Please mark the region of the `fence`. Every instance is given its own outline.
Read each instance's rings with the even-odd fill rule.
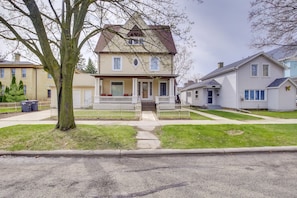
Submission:
[[[184,106],[177,104],[175,105],[175,109],[169,110],[159,109],[158,108],[156,113],[158,118],[161,119],[190,119],[191,117],[190,111],[185,108],[189,106]]]
[[[10,103],[0,103],[0,113],[19,112],[23,111],[22,110],[22,107],[21,102],[12,102]],[[38,110],[42,110],[49,109],[50,107],[50,101],[38,101]]]

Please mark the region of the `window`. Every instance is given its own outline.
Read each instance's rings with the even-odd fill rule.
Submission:
[[[144,43],[144,39],[142,38],[130,38],[132,39],[128,39],[128,44],[131,45],[142,45]]]
[[[123,90],[123,82],[111,82],[111,92],[112,96],[123,96],[124,91]]]
[[[167,94],[167,83],[165,82],[161,82],[160,85],[160,96],[166,96]]]
[[[22,68],[22,77],[25,78],[26,76],[26,68]]]
[[[151,71],[158,71],[159,69],[159,58],[157,57],[151,57],[150,68]]]
[[[51,98],[51,90],[49,88],[47,91],[47,97],[50,98]]]
[[[4,68],[1,68],[0,71],[0,78],[4,78]]]
[[[113,64],[112,68],[114,71],[118,71],[122,70],[122,62],[121,57],[113,57],[113,61],[112,66]]]
[[[195,97],[197,100],[199,95],[197,94],[199,93],[197,89],[195,92]]]
[[[269,65],[265,64],[263,66],[263,76],[264,76],[268,77],[269,75]]]
[[[265,100],[265,90],[245,90],[244,95],[245,100],[256,101],[261,101]]]
[[[150,82],[150,87],[149,88],[150,90],[149,95],[152,96],[152,92],[154,91],[152,91],[153,85],[152,87],[152,82]]]
[[[26,91],[27,93],[26,89],[27,91],[26,85],[23,85],[24,96],[25,94],[26,96]]]
[[[16,70],[17,69],[13,68],[11,70],[11,75],[14,76],[15,76]]]
[[[251,64],[251,76],[258,76],[258,65],[257,64],[253,64],[252,66]]]
[[[136,67],[139,65],[139,61],[138,58],[134,58],[133,61],[133,66]]]

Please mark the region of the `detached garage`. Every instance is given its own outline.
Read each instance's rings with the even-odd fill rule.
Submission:
[[[74,75],[73,84],[73,107],[76,108],[87,108],[92,107],[93,103],[94,93],[94,86],[95,82],[94,77],[89,74],[76,72]],[[52,95],[51,98],[51,107],[53,108],[57,108],[57,98],[56,87],[52,85],[51,90]]]
[[[279,78],[274,81],[267,87],[268,101],[268,110],[273,111],[291,111],[296,110],[296,100],[297,86],[294,82],[294,81],[289,78]]]

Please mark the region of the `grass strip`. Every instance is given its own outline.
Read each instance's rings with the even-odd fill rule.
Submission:
[[[240,113],[226,111],[216,110],[200,110],[199,108],[199,112],[200,111],[211,114],[222,117],[229,119],[241,121],[246,120],[258,120],[263,118],[256,117],[251,115],[248,115]]]
[[[278,118],[287,119],[297,119],[297,111],[281,112],[276,112],[264,110],[252,110],[251,113],[253,114],[265,116]]]
[[[54,129],[54,125],[18,125],[2,128],[0,128],[0,150],[18,151],[21,150],[82,150],[117,149],[136,149],[136,131],[133,127],[127,126],[106,126],[84,125],[78,125],[77,128],[66,132],[62,132]]]
[[[166,125],[156,132],[160,139],[162,148],[175,149],[183,149],[206,148],[227,148],[250,147],[277,146],[288,146],[297,145],[297,134],[296,130],[297,126],[296,124],[288,124],[282,125],[273,124],[269,125]]]

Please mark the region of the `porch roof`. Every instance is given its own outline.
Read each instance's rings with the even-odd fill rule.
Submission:
[[[96,78],[106,78],[110,77],[117,78],[175,78],[179,76],[176,74],[94,74],[91,76],[94,76]]]
[[[221,88],[221,84],[216,81],[217,80],[211,79],[210,80],[206,80],[195,84],[193,84],[183,89],[182,91],[184,91],[200,88]]]

